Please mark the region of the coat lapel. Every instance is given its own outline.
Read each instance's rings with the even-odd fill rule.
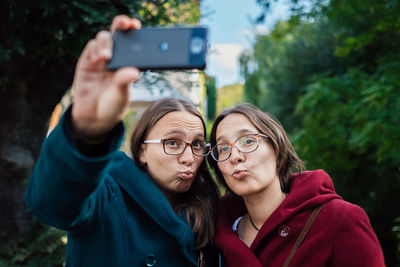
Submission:
[[[190,227],[175,213],[166,197],[147,174],[136,166],[132,159],[128,157],[125,153],[121,152],[117,154],[117,155],[112,168],[110,174],[115,180],[144,211],[163,229],[176,239],[180,246],[185,256],[194,264],[196,264],[196,257],[194,253],[194,235]]]
[[[232,225],[235,220],[246,213],[246,209],[243,200],[234,194],[227,194],[220,203],[220,211],[218,227],[216,238],[216,244],[223,250],[224,258],[228,266],[242,266],[263,267],[262,263],[255,254],[252,248],[249,248],[237,235],[232,229]]]

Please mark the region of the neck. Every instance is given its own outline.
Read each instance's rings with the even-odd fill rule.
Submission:
[[[286,197],[286,194],[281,191],[280,185],[278,182],[278,187],[272,185],[270,187],[263,191],[243,197],[246,207],[250,217],[256,228],[260,229],[263,224],[278,207]]]

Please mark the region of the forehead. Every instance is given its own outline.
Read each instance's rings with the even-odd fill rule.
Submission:
[[[234,113],[227,116],[222,120],[220,122],[217,127],[216,133],[216,137],[217,141],[220,139],[231,139],[239,137],[244,134],[251,133],[257,133],[258,131],[257,129],[246,116],[238,113]]]
[[[179,135],[189,135],[204,136],[204,130],[203,125],[201,119],[193,114],[186,111],[175,111],[166,114],[156,123],[150,131],[148,136],[153,136],[159,138],[167,137],[165,136],[174,134]]]

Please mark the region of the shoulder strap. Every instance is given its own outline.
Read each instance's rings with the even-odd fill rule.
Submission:
[[[289,265],[297,250],[303,241],[310,228],[318,214],[325,204],[323,204],[314,210],[307,221],[302,231],[297,239],[288,256],[283,266],[284,267],[290,266]]]

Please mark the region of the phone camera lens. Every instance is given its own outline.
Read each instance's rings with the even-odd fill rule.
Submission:
[[[193,37],[190,41],[190,50],[192,54],[199,54],[199,53],[203,52],[204,48],[204,39],[199,37]]]
[[[168,50],[169,45],[168,42],[164,42],[166,41],[162,42],[161,42],[159,46],[159,47],[161,51],[165,51]]]

